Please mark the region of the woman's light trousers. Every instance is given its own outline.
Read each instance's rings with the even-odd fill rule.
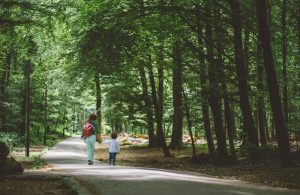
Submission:
[[[94,153],[96,140],[96,135],[92,135],[88,137],[85,140],[87,150],[87,154],[88,160],[93,161],[94,157]]]

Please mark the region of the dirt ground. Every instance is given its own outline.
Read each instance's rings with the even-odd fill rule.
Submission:
[[[52,194],[59,195],[74,194],[70,189],[63,185],[63,178],[61,177],[55,177],[55,178],[48,176],[43,176],[35,177],[29,176],[25,175],[27,176],[15,176],[1,177],[0,180],[0,194],[3,195],[16,195],[20,194],[25,195],[39,195],[43,194],[47,195]]]

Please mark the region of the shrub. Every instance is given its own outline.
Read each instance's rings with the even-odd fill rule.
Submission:
[[[2,141],[7,144],[10,149],[14,148],[15,147],[19,147],[23,146],[22,140],[20,136],[15,132],[0,132],[0,141]]]

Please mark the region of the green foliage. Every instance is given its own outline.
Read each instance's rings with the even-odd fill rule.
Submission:
[[[41,154],[36,154],[38,155],[33,155],[29,157],[19,157],[18,156],[17,161],[21,163],[22,167],[25,169],[40,169],[44,168],[47,164],[47,163],[44,159]]]
[[[19,147],[23,146],[23,144],[20,137],[17,133],[13,132],[0,132],[0,140],[7,144],[7,146],[11,149],[13,149],[15,147]]]

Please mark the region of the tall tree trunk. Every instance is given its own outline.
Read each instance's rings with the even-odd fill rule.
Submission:
[[[48,117],[47,119],[48,113],[47,114],[48,108],[48,100],[47,102],[48,96],[48,84],[46,80],[45,84],[45,88],[44,101],[44,146],[48,145],[47,144],[47,137],[48,131],[47,133],[48,127]]]
[[[245,70],[246,70],[245,74],[245,78],[249,78],[249,72],[250,54],[250,50],[249,46],[250,40],[250,29],[246,24],[245,27],[242,31],[244,31],[242,37],[244,37],[244,41],[242,42],[243,46],[243,51],[245,66]],[[248,131],[249,130],[245,129],[245,124],[243,129],[245,138],[245,144],[249,144],[249,138]],[[250,108],[255,107],[255,96],[248,96],[249,100]],[[256,127],[258,126],[257,121],[257,113],[255,109],[254,108],[253,113],[251,109],[251,113],[253,114],[254,126]],[[252,106],[251,104],[252,101]]]
[[[161,17],[159,17],[159,22],[158,20],[159,25],[158,42],[159,44],[157,50],[158,48],[157,59],[157,67],[158,81],[157,96],[158,110],[159,108],[158,117],[162,124],[162,134],[160,134],[157,130],[157,141],[159,146],[163,148],[164,143],[162,142],[165,142],[164,135],[164,122],[163,118],[164,108],[164,97],[163,95],[164,89],[164,42],[165,37],[164,36],[164,32],[165,26],[163,20],[165,1],[166,0],[159,0],[159,4]]]
[[[161,39],[161,43],[159,47],[158,65],[157,66],[158,80],[157,99],[158,106],[159,112],[158,111],[159,122],[160,120],[162,124],[161,135],[158,131],[157,134],[157,138],[158,144],[160,147],[164,147],[163,145],[165,141],[164,136],[164,130],[163,126],[164,122],[163,120],[164,106],[163,102],[164,102],[163,92],[164,90],[164,71],[163,52],[163,42]]]
[[[275,125],[273,113],[272,114],[269,119],[270,123],[271,136],[271,140],[273,141],[277,139],[276,137],[275,130]],[[272,111],[268,112],[271,113],[271,112]]]
[[[300,62],[300,8],[299,3],[300,5],[300,0],[298,2],[297,17],[296,15],[297,19],[295,20],[297,20],[297,24],[298,30],[297,35],[298,33],[298,59]]]
[[[211,6],[211,2],[208,2],[206,8],[207,16],[208,16],[206,20],[206,36],[207,54],[208,64],[209,62],[208,69],[208,74],[210,85],[210,91],[209,104],[210,104],[213,116],[218,148],[217,147],[218,155],[219,153],[221,159],[226,160],[228,157],[226,142],[226,138],[224,129],[223,124],[222,110],[221,105],[219,92],[220,88],[219,84],[220,84],[218,79],[220,71],[218,66],[219,66],[214,58],[213,49],[212,26],[212,22],[211,17],[212,19]]]
[[[218,70],[216,75],[219,81],[221,87],[220,90],[223,95],[224,105],[224,111],[225,121],[229,143],[230,150],[231,156],[234,161],[236,160],[236,153],[234,143],[234,136],[233,121],[231,121],[235,118],[232,116],[232,111],[231,111],[229,99],[227,93],[227,86],[225,80],[225,67],[223,58],[224,48],[222,43],[221,42],[222,32],[221,34],[220,30],[216,30],[215,34],[216,38],[217,60],[216,58],[217,68],[218,66],[217,71]],[[218,19],[214,19],[214,25],[216,29],[221,29],[223,28],[217,20]],[[220,11],[218,8],[214,9],[214,14],[215,18],[220,18]],[[226,141],[226,135],[224,134],[225,143]],[[224,128],[224,132],[226,131]],[[222,100],[219,101],[222,102]]]
[[[22,94],[21,107],[20,114],[21,118],[20,122],[18,126],[20,136],[24,136],[25,134],[25,123],[24,125],[25,121],[24,117],[25,115],[25,98],[26,100],[24,90]]]
[[[143,98],[146,110],[147,120],[148,131],[149,139],[149,146],[150,148],[158,146],[157,145],[157,140],[155,139],[154,126],[153,116],[152,105],[152,101],[148,91],[148,87],[145,70],[144,68],[145,62],[143,61],[141,65],[139,67],[139,72],[141,80],[142,87],[143,93]],[[144,0],[140,0],[140,11],[141,17],[145,18],[145,13]],[[143,28],[144,24],[143,21],[142,21],[141,25]],[[148,38],[146,36],[146,42],[148,42]]]
[[[298,43],[298,56],[297,61],[300,62],[300,0],[298,0],[297,3],[298,7],[296,9],[296,17],[297,25],[296,29],[297,27]],[[298,79],[300,79],[300,72],[298,72]],[[298,86],[297,90],[300,91],[300,86]],[[299,132],[298,135],[300,134]]]
[[[288,82],[287,77],[287,43],[286,24],[286,20],[287,4],[287,0],[283,0],[282,3],[282,24],[281,28],[282,32],[281,31],[282,39],[282,72],[283,88],[283,92],[282,96],[283,100],[283,107],[286,124],[288,124],[288,101],[287,86]]]
[[[29,133],[30,115],[30,63],[28,60],[25,65],[25,87],[24,85],[25,93],[25,115],[24,117],[25,121],[24,126],[25,124],[25,153],[26,157],[29,157],[29,143],[30,137]]]
[[[162,110],[158,101],[155,83],[152,65],[152,61],[150,58],[148,67],[149,71],[149,76],[151,87],[152,99],[154,107],[156,123],[157,123],[157,134],[158,140],[163,151],[165,157],[170,157],[171,155],[167,146],[164,135],[163,131]]]
[[[151,103],[152,105],[151,98],[150,96],[149,96],[147,80],[146,79],[146,74],[144,68],[144,64],[141,64],[139,67],[139,71],[143,93],[143,98],[146,111],[147,121],[148,130],[149,140],[149,148],[156,147],[157,144],[156,143],[154,131],[154,125],[152,108]]]
[[[74,100],[73,105],[73,115],[72,113],[73,117],[72,123],[73,125],[72,130],[69,131],[75,133],[77,131],[76,126],[77,123],[78,125],[78,115],[76,113],[76,104]]]
[[[98,129],[99,130],[98,132],[97,139],[100,143],[101,141],[101,135],[102,131],[101,127],[102,121],[102,115],[101,111],[102,107],[102,98],[101,89],[100,78],[99,73],[95,73],[95,78],[94,76],[95,81],[96,91],[96,111],[97,119]]]
[[[248,77],[249,64],[250,58],[249,46],[250,44],[249,45],[250,39],[250,30],[247,28],[245,28],[244,31],[244,51],[243,49],[244,54],[245,64],[247,76]]]
[[[64,109],[63,114],[63,127],[62,136],[65,137],[66,123],[66,113],[67,115],[66,109]],[[66,99],[65,98],[65,100],[66,100]]]
[[[231,155],[233,160],[236,160],[236,153],[234,143],[234,131],[235,133],[234,126],[234,117],[232,113],[232,110],[230,106],[230,101],[228,97],[227,90],[227,86],[225,80],[224,64],[221,52],[223,49],[221,44],[219,40],[218,40],[217,44],[218,56],[218,64],[221,70],[220,71],[220,75],[223,94],[224,107],[225,123],[226,121],[227,133],[229,142],[230,150]]]
[[[264,92],[263,81],[263,76],[264,72],[263,65],[261,59],[262,59],[261,52],[262,52],[261,49],[259,42],[257,45],[257,112],[258,124],[258,128],[260,136],[260,142],[262,146],[265,146],[267,144],[265,127],[264,110],[264,103],[263,96]]]
[[[266,6],[266,0],[256,0],[256,6],[258,23],[259,35],[263,51],[264,61],[264,66],[266,71],[267,79],[269,90],[270,101],[273,113],[273,118],[274,116],[276,134],[282,167],[289,167],[294,164],[291,157],[289,143],[288,130],[285,121],[282,106],[281,99],[279,93],[279,89],[275,71],[273,56],[271,47],[269,27],[268,26]]]
[[[236,160],[236,152],[234,144],[234,137],[235,139],[234,130],[234,118],[232,112],[232,110],[230,106],[230,102],[227,95],[225,94],[223,98],[224,102],[224,110],[226,123],[227,129],[227,133],[229,142],[230,152],[233,160]],[[224,90],[225,89],[227,88],[226,85],[223,85]]]
[[[169,146],[172,149],[181,149],[182,147],[182,141],[183,113],[182,94],[181,90],[182,82],[181,76],[182,72],[182,61],[180,48],[179,43],[180,42],[176,41],[173,46],[173,62],[174,60],[173,67],[173,106],[174,110],[173,121],[173,126],[172,137],[171,142]]]
[[[205,135],[207,141],[209,153],[212,159],[214,158],[215,150],[215,148],[212,135],[210,122],[209,117],[209,112],[207,87],[206,87],[208,83],[206,77],[207,79],[206,71],[205,56],[201,53],[203,52],[199,52],[199,58],[198,56],[199,61],[200,77],[201,90],[202,102],[201,102],[203,122],[204,127]],[[200,24],[201,19],[200,12],[201,12],[199,4],[196,4],[195,8],[195,12],[197,29],[198,45],[204,47],[204,41],[202,40],[203,34],[202,36],[202,31],[201,22]]]
[[[195,160],[196,158],[196,150],[195,146],[194,139],[192,131],[192,123],[190,119],[190,110],[188,104],[188,100],[183,88],[183,86],[181,89],[184,100],[184,106],[186,111],[186,115],[188,126],[189,133],[191,138],[192,144],[192,160]]]
[[[241,16],[240,5],[237,0],[229,0],[229,4],[231,8],[232,12],[232,24],[234,32],[234,45],[235,49],[234,51],[235,55],[236,71],[238,78],[238,85],[240,101],[240,106],[242,111],[243,117],[243,125],[248,135],[249,140],[249,144],[253,146],[258,147],[258,138],[256,128],[254,124],[254,120],[252,114],[252,110],[250,106],[247,79],[247,71],[244,58],[241,31],[242,28],[241,23]]]
[[[264,106],[264,113],[263,111],[264,122],[265,130],[267,143],[270,142],[271,142],[271,138],[269,129],[270,129],[268,124],[268,120],[267,115],[265,108],[265,104]]]

